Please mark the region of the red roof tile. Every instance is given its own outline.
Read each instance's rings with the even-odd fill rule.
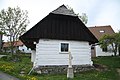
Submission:
[[[109,25],[105,26],[101,26],[89,27],[88,28],[94,35],[98,40],[104,35],[107,34],[111,35],[115,33],[111,26]]]
[[[20,40],[19,41],[15,41],[14,44],[14,46],[22,46],[23,44]],[[3,47],[9,47],[10,46],[10,42],[4,42]]]

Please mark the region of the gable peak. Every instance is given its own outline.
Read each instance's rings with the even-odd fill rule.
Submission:
[[[51,12],[51,13],[55,14],[59,14],[72,16],[78,16],[74,13],[73,9],[68,6],[65,6],[64,4],[58,7],[58,8]]]

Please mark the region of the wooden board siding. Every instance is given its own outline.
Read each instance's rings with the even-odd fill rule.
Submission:
[[[58,40],[45,40],[41,39],[40,41],[39,39],[39,43],[36,46],[36,57],[35,62],[34,62],[36,66],[40,66],[51,65],[68,65],[68,53],[60,53],[60,44],[61,42],[65,42],[69,43],[70,47],[70,50],[73,57],[72,64],[75,65],[92,65],[90,49],[89,43],[87,42],[74,41]]]

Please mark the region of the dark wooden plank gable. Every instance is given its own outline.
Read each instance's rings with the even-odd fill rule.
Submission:
[[[24,34],[20,37],[21,41],[23,41],[24,44],[28,47],[35,49],[35,45],[33,43],[34,41],[38,42],[39,39],[49,39],[66,40],[72,40],[83,41],[87,41],[91,43],[95,43],[99,41],[95,38],[95,37],[83,23],[75,13],[66,7],[66,6],[63,5],[61,6],[55,10],[50,13],[44,18],[29,30]]]

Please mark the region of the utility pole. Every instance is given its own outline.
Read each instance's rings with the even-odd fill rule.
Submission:
[[[67,78],[71,78],[70,79],[74,78],[74,76],[72,64],[72,58],[73,58],[70,51],[69,52],[69,63],[67,73]]]

